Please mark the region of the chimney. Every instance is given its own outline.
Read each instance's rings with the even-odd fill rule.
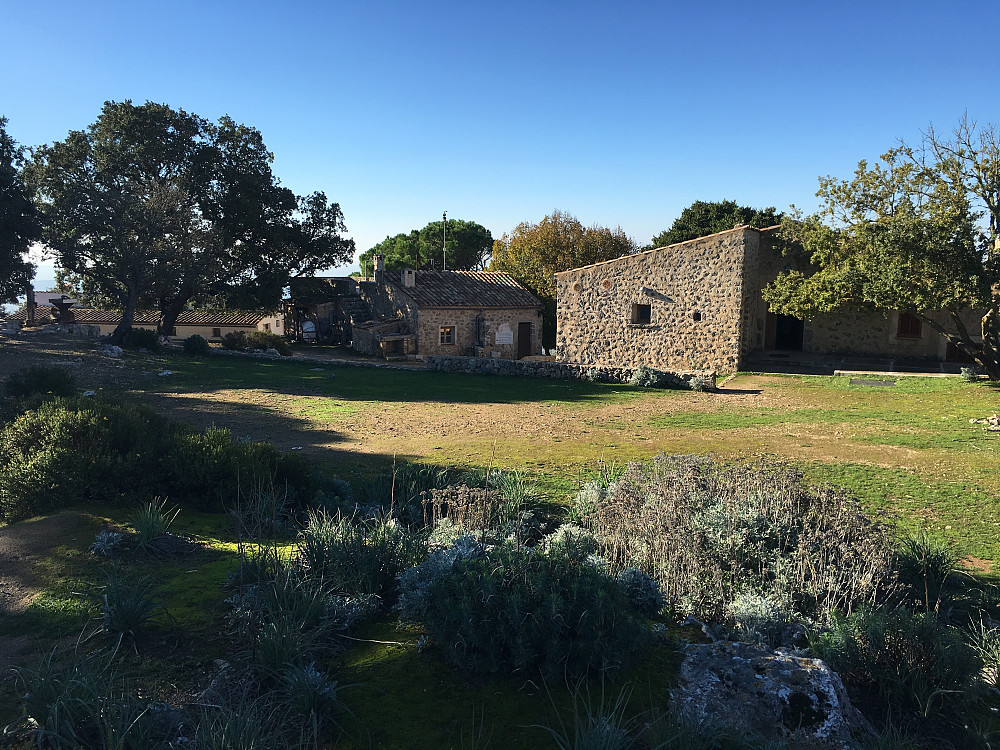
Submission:
[[[404,269],[401,273],[403,286],[407,288],[415,287],[415,275],[416,273],[414,269]]]
[[[374,258],[374,271],[373,276],[376,282],[381,282],[383,277],[384,269],[384,264],[385,258],[384,254],[376,254]]]

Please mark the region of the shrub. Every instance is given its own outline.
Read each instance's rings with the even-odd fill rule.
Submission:
[[[588,368],[581,373],[581,380],[592,383],[603,383],[608,382],[609,378],[605,372],[596,368]]]
[[[960,377],[967,382],[977,382],[980,378],[982,374],[982,368],[977,365],[976,366],[962,367],[960,371]]]
[[[660,581],[668,605],[679,612],[717,620],[728,619],[728,605],[740,592],[749,591],[788,603],[797,616],[827,621],[834,610],[853,611],[859,604],[884,602],[893,594],[892,546],[888,528],[868,518],[843,491],[803,486],[800,474],[787,466],[758,463],[719,464],[704,457],[669,457],[661,455],[646,464],[634,463],[604,494],[594,493],[582,515],[614,573],[633,566]]]
[[[290,346],[284,338],[274,333],[262,331],[235,331],[222,336],[222,345],[224,349],[240,351],[276,349],[282,356],[292,356],[292,351]]]
[[[102,530],[97,534],[94,542],[91,547],[91,552],[109,557],[114,555],[123,540],[125,536],[123,533],[106,530]]]
[[[660,388],[666,386],[667,373],[661,371],[644,365],[636,369],[630,380],[631,385],[649,388]]]
[[[417,565],[406,569],[397,576],[398,599],[394,607],[403,619],[413,621],[422,621],[431,603],[431,591],[434,585],[452,573],[459,561],[483,556],[485,551],[478,541],[469,535],[458,536],[451,544],[443,548],[432,551],[424,561]]]
[[[617,580],[619,585],[629,602],[635,610],[646,617],[654,617],[661,611],[665,602],[659,584],[651,577],[645,573],[635,568],[627,568],[618,573]]]
[[[182,345],[185,353],[192,356],[205,356],[210,353],[211,347],[208,341],[198,334],[193,334],[184,340]]]
[[[339,686],[337,681],[331,680],[311,663],[304,667],[291,667],[282,674],[281,689],[283,703],[298,716],[309,721],[315,736],[322,728],[324,724],[332,724],[339,727],[339,717],[349,712],[337,693],[345,686]]]
[[[481,673],[542,668],[543,674],[572,676],[616,666],[643,643],[648,631],[628,603],[616,582],[592,567],[561,554],[545,554],[521,547],[503,545],[482,556],[460,558],[449,572],[430,585],[423,621],[433,639],[443,647],[450,663]]]
[[[983,664],[972,648],[965,643],[957,630],[944,624],[929,613],[914,614],[903,608],[889,610],[865,608],[846,617],[836,616],[830,633],[809,633],[810,645],[817,657],[823,659],[866,701],[879,707],[889,715],[894,711],[918,711],[925,716],[930,715],[968,688],[976,681]]]
[[[287,489],[290,502],[310,500],[314,487],[312,469],[301,456],[283,453],[268,444],[234,442],[228,430],[210,429],[203,433],[167,420],[145,407],[96,399],[56,399],[22,415],[0,429],[0,521],[10,521],[70,505],[91,502],[112,505],[130,504],[151,496],[171,496],[186,506],[216,510],[234,502],[242,486],[253,486],[256,477]]]
[[[160,348],[159,336],[155,330],[140,328],[131,328],[125,332],[122,339],[121,346],[128,349],[145,349],[149,351],[158,351]]]
[[[33,366],[22,372],[13,374],[7,377],[4,382],[4,394],[9,397],[22,399],[34,396],[73,396],[78,390],[74,376],[68,369],[60,367]]]
[[[346,517],[334,516],[321,512],[309,512],[307,526],[302,531],[298,550],[311,575],[322,579],[337,592],[355,596],[375,595],[387,600],[394,596],[396,577],[400,572],[417,562],[424,554],[424,542],[390,517],[382,516],[374,519],[357,521]]]
[[[163,604],[155,595],[155,585],[149,580],[132,581],[114,572],[106,573],[107,583],[99,595],[101,606],[101,628],[120,642],[125,639],[135,639],[156,615],[165,611]]]
[[[691,391],[700,392],[704,392],[708,386],[709,382],[708,378],[698,375],[694,375],[687,380],[687,386]]]

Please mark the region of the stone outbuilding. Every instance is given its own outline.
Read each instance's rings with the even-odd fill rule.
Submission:
[[[743,368],[756,353],[779,352],[949,362],[968,361],[945,338],[913,316],[903,312],[881,313],[851,308],[806,320],[771,313],[762,297],[762,289],[784,270],[797,267],[797,259],[782,255],[776,241],[777,227],[761,230],[747,226],[579,268],[557,273],[557,356],[564,361],[584,365],[650,366],[666,370],[710,370],[728,372]],[[967,321],[975,330],[975,317],[971,310]]]
[[[404,270],[397,274],[381,271],[375,281],[360,282],[361,295],[373,311],[374,319],[369,328],[386,328],[386,339],[373,335],[368,345],[373,351],[364,350],[361,336],[356,336],[355,348],[370,354],[397,355],[462,355],[511,359],[519,359],[541,353],[541,329],[542,303],[508,273],[469,271]]]

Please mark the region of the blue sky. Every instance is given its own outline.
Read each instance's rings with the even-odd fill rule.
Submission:
[[[585,222],[621,227],[642,243],[665,228],[694,200],[731,199],[754,206],[814,208],[818,175],[848,176],[860,158],[874,159],[899,138],[916,140],[929,123],[947,131],[965,111],[982,122],[1000,122],[1000,59],[991,40],[1000,20],[1000,3],[992,2],[632,2],[195,2],[7,2],[4,8],[4,75],[0,77],[0,113],[9,117],[8,132],[25,146],[51,142],[94,121],[104,100],[158,101],[214,119],[225,114],[259,129],[275,156],[274,173],[297,193],[321,189],[340,204],[360,251],[393,234],[420,227],[442,215],[481,222],[498,237],[523,220],[536,221],[558,207]]]

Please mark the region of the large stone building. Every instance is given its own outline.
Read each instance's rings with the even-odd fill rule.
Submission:
[[[745,366],[755,352],[782,351],[826,355],[835,354],[913,360],[965,361],[940,335],[907,313],[882,314],[852,309],[803,321],[770,312],[760,293],[764,286],[796,261],[781,254],[773,241],[776,231],[741,226],[728,231],[556,274],[557,292],[557,353],[565,361],[587,365],[647,365],[661,369],[733,371]],[[975,330],[974,317],[970,312],[969,322]]]
[[[418,271],[406,269],[397,274],[379,271],[380,279],[360,283],[361,294],[374,313],[372,322],[354,328],[354,348],[370,354],[398,355],[411,354],[450,354],[518,359],[541,353],[541,329],[542,303],[507,273],[463,271]]]

